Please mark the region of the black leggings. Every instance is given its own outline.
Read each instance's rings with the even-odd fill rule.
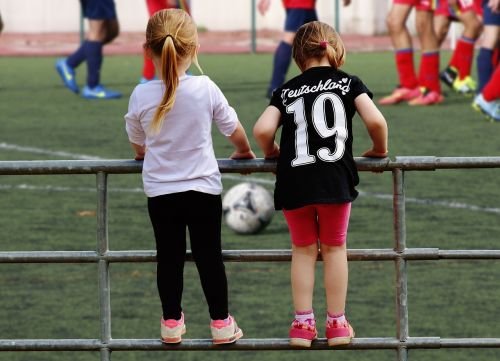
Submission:
[[[228,317],[228,301],[227,280],[222,257],[221,240],[221,219],[222,213],[221,196],[192,191],[148,197],[148,209],[156,240],[157,258],[157,284],[163,311],[163,319],[180,319],[182,310],[181,302],[183,289],[183,273],[186,250],[186,226],[189,231],[192,254],[200,277],[201,283],[209,308],[210,318],[215,319],[224,319]]]

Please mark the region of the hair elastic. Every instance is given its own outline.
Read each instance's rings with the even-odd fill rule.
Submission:
[[[321,47],[325,49],[327,48],[328,42],[329,41],[324,40],[326,41],[321,41],[320,44]]]
[[[173,40],[174,40],[174,38],[171,34],[167,34],[169,35],[166,35],[165,40],[169,37]]]

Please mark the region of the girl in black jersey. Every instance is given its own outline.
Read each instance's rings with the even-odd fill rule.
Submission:
[[[371,100],[372,95],[360,79],[340,70],[345,58],[345,51],[342,41],[333,28],[324,23],[316,21],[303,25],[297,32],[293,45],[293,57],[302,74],[290,80],[275,91],[269,105],[258,120],[254,128],[254,135],[266,158],[277,158],[275,195],[275,209],[282,209],[291,234],[292,248],[291,278],[295,317],[290,330],[290,341],[292,345],[308,347],[317,336],[316,325],[312,307],[316,259],[320,251],[324,262],[324,281],[327,303],[326,337],[330,346],[348,344],[355,333],[344,315],[348,276],[346,239],[351,203],[357,196],[358,174],[352,151],[352,119],[356,112],[360,115],[373,142],[373,147],[362,155],[366,157],[387,157],[387,125],[383,116]],[[282,126],[280,145],[275,142],[275,133]]]

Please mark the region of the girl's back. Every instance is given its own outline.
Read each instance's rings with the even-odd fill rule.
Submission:
[[[130,99],[129,111],[126,116],[128,131],[136,133],[137,138],[142,138],[148,150],[144,160],[144,181],[146,193],[151,196],[173,191],[181,191],[195,187],[211,194],[216,194],[221,191],[220,177],[213,149],[211,135],[212,120],[224,135],[229,135],[234,131],[237,121],[237,116],[234,109],[230,107],[220,90],[207,76],[186,76],[180,76],[174,105],[166,115],[162,127],[159,132],[146,135],[142,129],[151,129],[151,122],[162,97],[164,86],[162,81],[153,81],[136,87]],[[141,127],[136,126],[139,119]]]

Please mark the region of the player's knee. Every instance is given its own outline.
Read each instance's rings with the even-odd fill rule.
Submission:
[[[464,28],[463,35],[469,38],[473,39],[477,39],[481,33],[482,31],[482,24],[478,19],[474,19],[463,23],[464,24]]]
[[[388,15],[386,19],[386,23],[388,30],[390,34],[394,34],[400,32],[404,30],[405,25],[402,19],[391,14]]]

